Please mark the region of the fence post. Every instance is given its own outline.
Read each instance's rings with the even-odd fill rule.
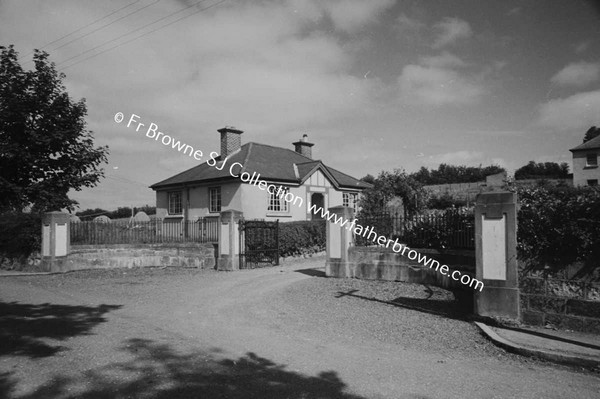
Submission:
[[[43,215],[42,220],[42,243],[41,250],[42,260],[41,265],[48,271],[60,271],[62,262],[64,262],[70,251],[70,215],[62,212],[48,212]]]
[[[325,270],[326,276],[345,277],[353,277],[353,273],[351,269],[348,254],[349,249],[353,236],[353,232],[348,228],[335,223],[335,220],[341,220],[342,223],[347,220],[346,226],[350,226],[354,217],[352,207],[337,206],[328,209],[330,215],[337,215],[327,221],[326,230],[326,263]]]
[[[240,240],[239,222],[243,215],[242,212],[235,210],[228,210],[220,212],[221,218],[220,220],[218,246],[219,250],[219,256],[217,264],[217,270],[239,270]]]
[[[516,246],[517,219],[516,214],[516,194],[511,192],[491,192],[479,194],[476,199],[475,214],[476,274],[476,278],[484,283],[483,291],[475,291],[475,311],[478,315],[492,317],[506,318],[518,320],[520,316],[520,311]]]

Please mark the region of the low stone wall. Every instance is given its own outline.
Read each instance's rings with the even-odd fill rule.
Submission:
[[[520,294],[522,321],[526,324],[543,326],[549,324],[562,329],[568,329],[580,331],[600,333],[600,283],[594,283],[560,279],[537,277],[523,277],[520,282]]]
[[[210,243],[166,243],[164,244],[126,244],[104,245],[72,245],[70,254],[63,258],[56,258],[53,264],[42,259],[42,268],[47,271],[62,272],[77,270],[104,268],[120,268],[166,266],[206,268],[211,268],[215,266],[215,245]]]
[[[333,277],[351,278],[407,282],[434,285],[449,289],[464,289],[464,285],[448,276],[444,276],[433,268],[425,267],[414,260],[395,252],[388,248],[374,247],[349,247],[348,262],[346,266],[330,262],[327,266],[327,275]],[[453,270],[459,270],[464,274],[475,277],[475,252],[467,250],[451,250],[443,251],[431,249],[418,249],[414,248],[417,252],[448,266]]]

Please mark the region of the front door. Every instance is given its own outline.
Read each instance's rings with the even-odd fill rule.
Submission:
[[[324,198],[323,194],[319,193],[313,193],[311,196],[311,203],[314,207],[315,211],[317,211],[317,213],[312,212],[314,213],[310,216],[312,220],[319,220],[323,219],[321,212],[318,210],[323,208],[324,206]]]

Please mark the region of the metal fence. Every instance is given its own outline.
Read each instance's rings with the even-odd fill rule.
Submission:
[[[75,222],[70,224],[70,232],[71,244],[123,244],[146,243],[191,242],[205,243],[218,241],[219,217],[201,218],[195,221],[187,221],[163,219],[158,219],[145,222],[127,221],[113,221],[106,223],[89,221],[83,222]]]
[[[473,213],[446,212],[442,214],[415,215],[406,218],[399,214],[383,214],[363,216],[359,215],[357,223],[366,228],[371,226],[378,235],[382,235],[390,239],[396,239],[400,242],[412,247],[446,249],[475,249],[475,239],[474,217]],[[360,246],[377,245],[372,241],[360,235],[355,235],[355,245]]]

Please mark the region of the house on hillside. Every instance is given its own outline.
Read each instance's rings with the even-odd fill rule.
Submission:
[[[600,178],[600,170],[598,160],[600,153],[600,136],[596,136],[596,137],[584,142],[576,147],[570,149],[573,156],[573,186],[591,186],[598,185]]]
[[[312,204],[324,208],[342,205],[356,208],[358,195],[371,185],[341,172],[324,164],[321,160],[312,160],[312,148],[314,144],[307,141],[307,135],[293,144],[295,150],[252,142],[241,145],[242,131],[229,126],[218,130],[221,136],[221,151],[220,155],[190,169],[150,186],[156,193],[156,211],[159,218],[179,220],[196,220],[203,217],[216,216],[222,211],[231,209],[241,211],[245,218],[288,221],[308,220],[319,218],[309,208]],[[259,180],[267,183],[256,184]]]

